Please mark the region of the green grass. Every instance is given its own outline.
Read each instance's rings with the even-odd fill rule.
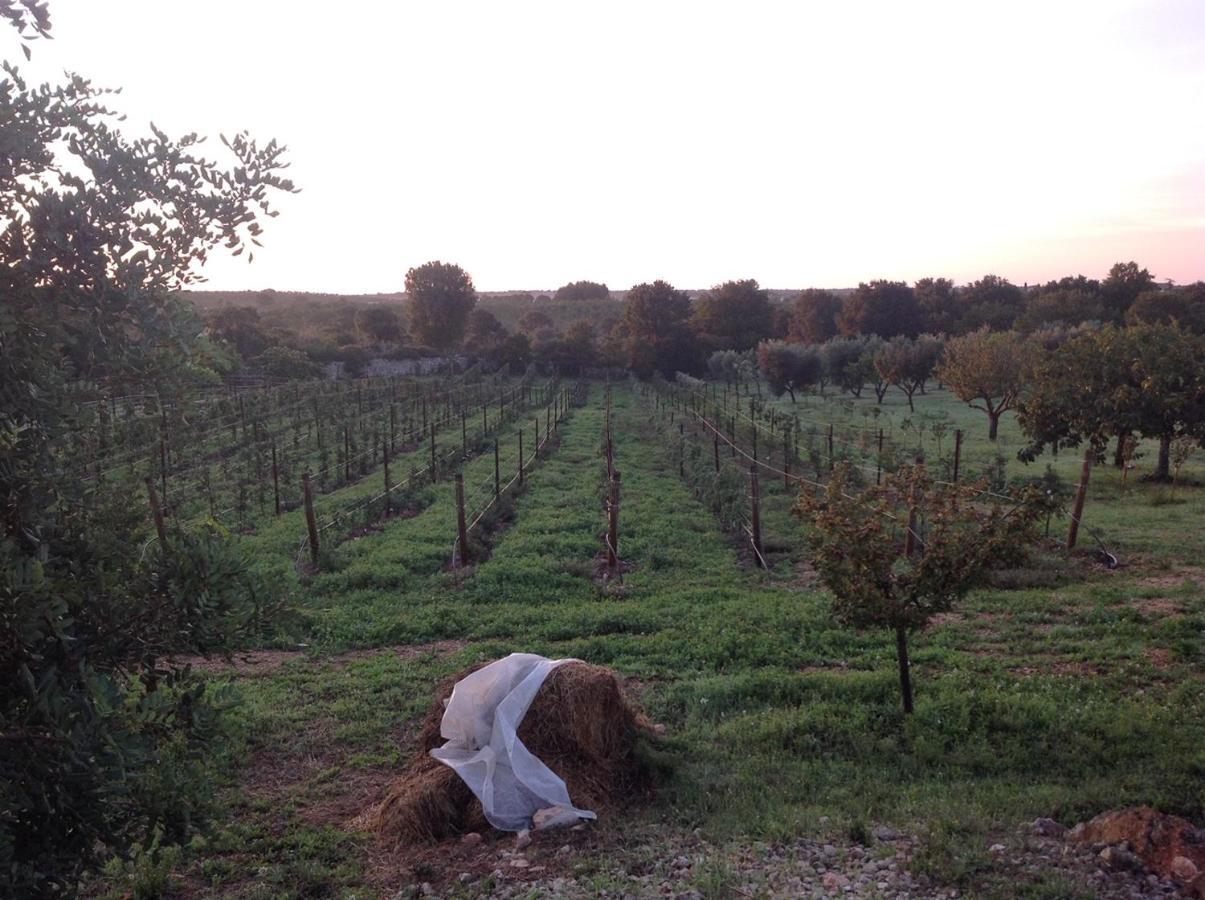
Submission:
[[[833,623],[824,591],[803,586],[796,569],[806,557],[785,493],[769,489],[766,537],[784,543],[769,573],[747,564],[739,541],[679,476],[674,431],[659,430],[646,402],[627,386],[615,389],[615,457],[623,478],[619,552],[631,567],[617,587],[594,579],[603,528],[602,389],[562,425],[559,445],[536,467],[490,541],[489,556],[458,575],[442,571],[454,534],[448,482],[430,488],[422,513],[341,547],[327,570],[300,588],[314,650],[271,672],[239,680],[238,736],[229,749],[230,824],[188,863],[187,877],[236,896],[290,896],[372,891],[367,838],[316,821],[313,812],[340,797],[354,807],[357,773],[384,777],[409,753],[408,735],[436,683],[466,664],[518,650],[579,658],[617,668],[669,735],[657,755],[670,766],[655,803],[635,819],[681,832],[697,828],[716,841],[784,840],[803,833],[845,834],[885,822],[929,835],[930,851],[918,865],[950,883],[981,886],[991,879],[976,851],[984,837],[1041,815],[1073,822],[1106,808],[1145,802],[1198,819],[1205,816],[1205,609],[1200,561],[1202,487],[1182,486],[1180,506],[1158,505],[1160,487],[1136,482],[1123,494],[1112,471],[1098,471],[1087,514],[1132,566],[1112,572],[1059,562],[1012,577],[1022,586],[979,591],[913,643],[917,712],[906,718],[900,711],[892,642],[886,633],[850,631]],[[972,469],[990,459],[985,418],[933,392],[917,408],[948,415],[968,430],[967,459]],[[450,652],[402,656],[389,646],[451,639]],[[724,892],[729,876],[721,863],[698,874],[698,890]],[[259,783],[266,760],[291,776],[266,794]],[[467,466],[469,484],[492,476],[492,454]],[[817,417],[842,406],[809,397],[805,405]],[[1033,887],[1034,895],[1059,895],[1058,879]],[[885,415],[898,416],[900,403],[890,393]],[[366,648],[350,658],[328,654],[348,647]],[[1014,425],[1006,421],[1001,440],[1015,440]],[[607,859],[596,877],[607,884]]]

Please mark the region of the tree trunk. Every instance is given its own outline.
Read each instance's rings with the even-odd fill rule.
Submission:
[[[1117,430],[1116,441],[1113,464],[1116,468],[1123,468],[1125,463],[1125,442],[1128,435],[1121,430]]]
[[[796,396],[791,386],[787,386],[787,390],[791,398],[793,404],[797,403]]]
[[[1160,437],[1157,465],[1156,471],[1154,475],[1155,480],[1163,482],[1170,480],[1170,451],[1172,438],[1170,434],[1166,434]]]
[[[913,714],[913,698],[910,674],[910,666],[908,654],[906,630],[902,627],[896,627],[897,656],[902,703],[905,714]]]
[[[905,390],[906,395],[908,400],[910,412],[915,412],[914,404],[913,399],[913,391]]]
[[[992,442],[997,441],[999,420],[1001,415],[1001,412],[989,412],[990,425],[989,428],[989,438]]]

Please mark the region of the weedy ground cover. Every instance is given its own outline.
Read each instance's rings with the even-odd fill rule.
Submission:
[[[234,896],[388,895],[387,886],[455,877],[439,867],[399,872],[369,838],[346,827],[409,754],[408,738],[436,683],[469,663],[520,649],[615,667],[668,736],[654,752],[664,780],[654,805],[601,825],[574,856],[574,870],[600,887],[654,851],[660,836],[698,830],[715,842],[784,841],[798,834],[861,835],[882,822],[927,836],[926,872],[949,883],[1003,896],[1021,889],[981,853],[989,838],[1041,815],[1072,822],[1116,806],[1145,802],[1199,820],[1205,816],[1205,576],[1198,567],[1202,537],[1168,512],[1200,516],[1203,489],[1182,485],[1178,506],[1158,505],[1160,486],[1131,483],[1123,494],[1112,473],[1098,472],[1087,512],[1130,565],[1112,572],[1085,562],[1048,562],[972,596],[913,643],[916,714],[901,714],[890,635],[849,631],[832,622],[826,595],[808,577],[798,529],[783,507],[769,514],[768,535],[780,529],[792,543],[768,573],[751,566],[735,537],[680,476],[673,443],[632,388],[614,390],[614,463],[623,476],[619,553],[628,566],[620,581],[599,579],[605,476],[602,458],[603,391],[598,386],[561,427],[559,446],[535,469],[479,560],[461,573],[442,572],[454,536],[447,483],[436,484],[423,512],[343,545],[332,566],[303,587],[316,649],[214,674],[242,698],[222,780],[230,821],[208,844],[194,846],[176,869],[192,888]],[[943,394],[918,397],[918,411],[937,410],[966,428],[971,469],[993,459],[984,421],[962,415]],[[492,473],[492,454],[467,466],[470,484]],[[1056,889],[1036,874],[1033,892]]]

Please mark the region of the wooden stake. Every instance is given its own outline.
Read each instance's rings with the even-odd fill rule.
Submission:
[[[385,495],[385,513],[388,518],[391,512],[391,483],[389,467],[390,456],[387,444],[382,446],[382,454]]]
[[[319,558],[319,536],[313,506],[313,494],[310,473],[306,472],[302,475],[303,497],[312,563],[317,569]]]
[[[829,463],[829,467],[830,473],[834,468],[835,464],[834,447],[834,429],[831,423],[828,425],[827,436]]]
[[[274,496],[274,510],[277,517],[281,515],[281,506],[279,486],[279,478],[277,456],[277,450],[275,441],[273,441],[271,448],[272,472]]]
[[[611,570],[615,570],[619,562],[618,551],[618,530],[620,495],[621,473],[617,470],[611,474],[608,507],[608,565]]]
[[[493,443],[494,455],[494,463],[495,497],[497,498],[500,494],[500,469],[499,442],[496,436]]]
[[[760,496],[757,467],[756,463],[751,463],[749,468],[750,480],[751,539],[755,554],[757,565],[764,567],[760,514]]]
[[[1095,455],[1094,448],[1089,444],[1085,449],[1080,479],[1075,497],[1066,545],[1068,551],[1072,550],[1076,545],[1079,527],[1081,520],[1088,486]]]
[[[878,428],[877,446],[876,469],[876,485],[881,485],[882,469],[882,460],[884,436],[882,428]]]
[[[435,425],[432,421],[429,431],[430,457],[430,475],[433,482],[437,479],[438,474],[437,469],[435,434]]]
[[[457,522],[460,559],[460,567],[466,565],[469,560],[469,549],[465,515],[463,474],[455,473],[455,490],[457,510]]]
[[[956,429],[955,433],[954,454],[952,477],[952,482],[958,482],[959,478],[961,454],[963,438],[963,433],[961,429]]]
[[[524,481],[524,460],[523,437],[523,432],[521,427],[518,432],[518,479],[521,486]]]

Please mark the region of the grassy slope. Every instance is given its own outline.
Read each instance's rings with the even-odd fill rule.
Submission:
[[[889,821],[927,829],[944,873],[991,883],[991,862],[979,852],[984,834],[1044,814],[1071,821],[1119,804],[1147,802],[1199,818],[1205,815],[1205,685],[1202,680],[1205,602],[1199,582],[1126,570],[1059,587],[977,592],[956,615],[914,641],[918,713],[908,721],[899,713],[892,646],[886,634],[850,632],[831,623],[823,592],[795,587],[787,561],[769,575],[742,565],[734,543],[678,477],[674,443],[655,431],[646,408],[629,390],[616,391],[616,463],[624,475],[620,553],[634,566],[620,590],[600,588],[591,578],[602,528],[601,390],[597,387],[563,429],[563,443],[536,471],[490,557],[462,580],[428,571],[423,577],[356,588],[331,575],[316,580],[311,601],[333,645],[463,638],[449,653],[404,656],[390,649],[350,658],[302,658],[240,682],[245,745],[235,755],[254,762],[231,824],[191,870],[193,877],[247,895],[349,889],[364,882],[366,842],[314,820],[334,796],[354,813],[360,776],[383,777],[404,751],[406,731],[438,680],[472,660],[520,649],[608,664],[634,679],[653,718],[668,724],[675,772],[645,819],[742,841]],[[1188,504],[1137,511],[1135,499],[1115,500],[1104,477],[1091,498],[1093,519],[1169,567],[1197,561],[1197,534],[1175,542],[1139,531],[1138,521],[1158,522],[1163,510],[1199,509],[1201,488],[1185,489]],[[415,540],[451,544],[447,523],[434,516],[396,522],[349,557],[347,570],[380,579],[390,553],[411,559]],[[293,774],[267,793],[256,782],[266,753]],[[244,880],[261,867],[267,874],[258,887]],[[972,461],[984,452],[970,428]],[[1141,485],[1141,498],[1163,489]],[[773,527],[790,527],[784,511]]]

